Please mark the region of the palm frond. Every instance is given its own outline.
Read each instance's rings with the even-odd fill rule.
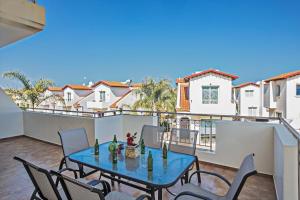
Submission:
[[[6,78],[18,80],[22,83],[25,89],[30,89],[32,87],[30,83],[30,81],[25,75],[20,72],[14,71],[10,71],[12,72],[7,72],[3,73],[3,78]]]

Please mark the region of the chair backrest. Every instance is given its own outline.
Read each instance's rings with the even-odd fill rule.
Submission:
[[[172,151],[180,153],[183,153],[191,155],[195,155],[196,145],[198,133],[198,131],[194,130],[178,128],[172,128],[170,137],[169,146],[169,150]]]
[[[69,199],[76,200],[81,200],[85,199],[92,200],[103,200],[105,199],[103,193],[102,195],[102,191],[89,185],[61,174],[55,173],[54,174],[59,178],[63,189],[66,195]]]
[[[146,146],[154,148],[160,148],[162,147],[162,143],[164,131],[164,128],[159,126],[148,125],[144,125],[142,129],[142,131],[140,139],[144,139],[144,142]]]
[[[233,182],[226,195],[226,199],[234,200],[238,200],[237,199],[248,177],[253,175],[257,173],[254,163],[254,154],[248,154],[244,159],[235,177]]]
[[[18,157],[14,157],[14,159],[19,161],[22,162],[29,176],[39,195],[42,199],[55,200],[62,200],[62,199],[59,193],[51,176],[50,172],[45,169],[40,168]]]
[[[77,152],[84,149],[88,148],[89,146],[88,138],[86,132],[84,128],[79,128],[75,129],[71,129],[59,131],[58,134],[59,134],[63,150],[64,156],[66,157],[73,153]],[[76,163],[72,162],[67,158],[66,159],[66,166],[69,168],[78,170],[78,166]]]

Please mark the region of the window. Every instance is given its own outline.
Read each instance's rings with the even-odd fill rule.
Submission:
[[[218,104],[218,88],[220,87],[216,86],[203,86],[202,89],[202,103],[205,104]]]
[[[71,101],[71,93],[69,91],[67,94],[67,101]]]
[[[248,107],[248,115],[251,116],[256,116],[257,114],[257,107]]]
[[[100,91],[100,102],[104,102],[105,100],[105,91]]]
[[[276,96],[280,96],[281,91],[279,90],[281,89],[280,86],[281,85],[276,85]]]
[[[185,100],[189,100],[189,88],[188,87],[184,87],[185,96]]]
[[[300,84],[298,85],[296,85],[296,95],[299,96],[300,96]]]
[[[253,97],[254,95],[254,90],[245,90],[246,97]]]

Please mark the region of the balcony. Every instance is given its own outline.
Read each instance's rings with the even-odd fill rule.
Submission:
[[[0,31],[1,29],[0,47],[2,47],[26,37],[30,36],[44,29],[45,23],[45,9],[37,4],[35,1],[21,0],[0,0]]]
[[[1,138],[0,142],[1,160],[1,170],[0,174],[1,184],[0,196],[6,199],[29,199],[33,187],[22,166],[14,161],[11,157],[18,155],[30,161],[48,169],[57,169],[62,155],[59,138],[57,131],[61,129],[84,127],[87,131],[88,139],[92,145],[97,137],[100,143],[111,141],[114,133],[119,139],[125,141],[127,132],[140,133],[143,125],[163,123],[167,136],[171,128],[184,126],[188,124],[182,124],[180,119],[185,115],[178,113],[159,113],[148,111],[139,111],[121,110],[98,113],[84,113],[76,115],[77,112],[69,111],[63,112],[59,111],[45,112],[39,109],[22,111],[15,106],[0,90],[0,98],[3,102],[0,106],[0,133]],[[270,200],[275,199],[294,200],[298,199],[298,171],[299,167],[298,158],[298,146],[299,136],[285,120],[276,118],[257,119],[253,117],[230,116],[195,114],[190,114],[188,128],[200,131],[196,152],[202,169],[219,173],[232,181],[244,155],[250,153],[255,153],[255,163],[258,174],[248,179],[238,199],[263,199]],[[228,190],[227,186],[212,177],[203,175],[202,182],[207,189],[218,194],[223,194]],[[139,195],[141,191],[122,185],[117,185],[112,189],[124,191],[135,196]],[[212,120],[214,125],[208,125],[207,129],[213,130],[207,132],[206,126],[200,126],[202,121]],[[164,190],[162,199],[172,199],[171,195]],[[182,186],[178,183],[169,189],[175,192]],[[167,137],[163,139],[168,141]]]

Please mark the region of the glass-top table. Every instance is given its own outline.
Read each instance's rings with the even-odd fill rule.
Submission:
[[[162,159],[162,150],[148,147],[146,147],[146,154],[140,156],[135,159],[125,158],[125,148],[118,156],[118,160],[117,164],[112,164],[112,157],[108,149],[110,142],[99,144],[99,156],[94,156],[94,148],[92,147],[69,155],[69,159],[74,162],[99,170],[110,175],[103,175],[106,177],[142,190],[151,194],[152,198],[154,198],[154,192],[158,189],[158,199],[161,199],[162,188],[166,188],[173,185],[186,173],[196,160],[195,156],[168,151],[168,159]],[[147,163],[148,153],[150,149],[153,157],[153,171],[148,173]],[[121,180],[123,179],[116,179],[115,176],[136,182],[148,186],[146,188]]]

